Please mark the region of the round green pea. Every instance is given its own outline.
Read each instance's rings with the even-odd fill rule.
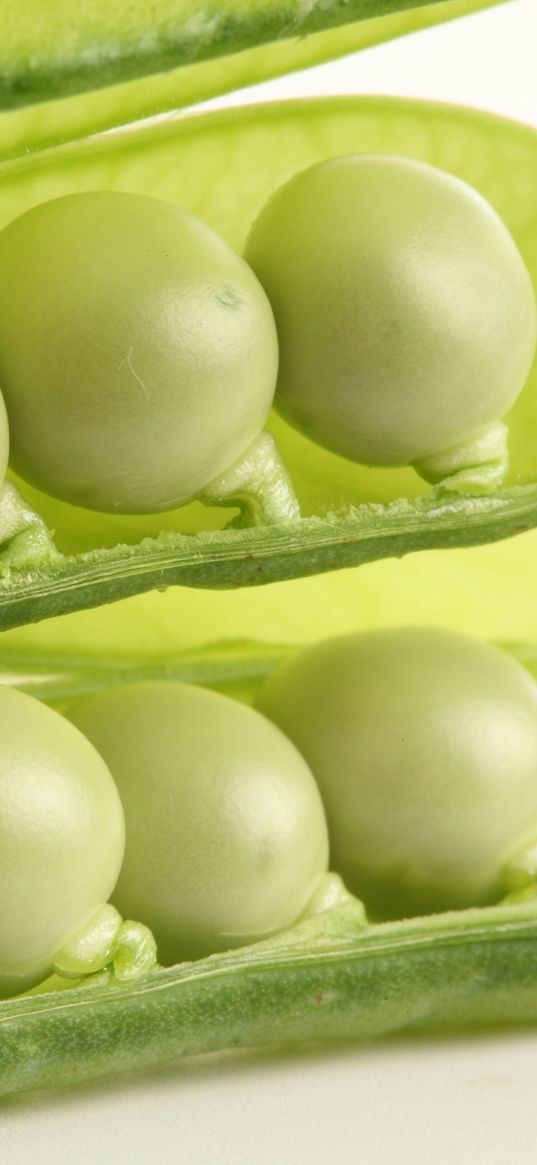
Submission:
[[[298,174],[273,194],[252,227],[244,254],[266,289],[274,311],[279,336],[280,364],[275,404],[290,423],[323,446],[354,461],[381,466],[413,463],[468,441],[506,413],[525,383],[535,350],[537,327],[535,298],[527,270],[510,234],[492,207],[470,186],[438,168],[402,157],[353,155],[325,161]]]
[[[435,629],[404,628],[369,632],[329,640],[309,647],[269,676],[258,705],[293,740],[309,764],[321,790],[329,827],[331,866],[364,901],[373,917],[401,917],[493,903],[505,890],[501,869],[537,832],[537,685],[522,666],[498,649],[459,634]]]
[[[33,698],[5,686],[0,686],[1,739],[0,744],[0,997],[15,994],[48,977],[55,952],[107,901],[118,876],[124,850],[124,816],[116,787],[105,764],[92,745],[67,720]]]
[[[159,961],[168,964],[247,944],[275,933],[293,923],[314,893],[327,867],[327,830],[317,786],[303,758],[279,730],[257,712],[222,695],[183,684],[152,682],[111,690],[86,702],[73,711],[73,720],[105,758],[116,780],[125,811],[127,838],[124,863],[112,901],[125,917],[136,917],[150,927],[156,937]]]
[[[96,510],[133,513],[157,512],[185,504],[242,456],[261,431],[272,402],[277,374],[277,339],[271,309],[263,289],[245,262],[207,226],[170,203],[140,195],[99,191],[62,197],[36,206],[10,223],[0,234],[0,380],[10,424],[12,465],[26,481],[65,501]]]

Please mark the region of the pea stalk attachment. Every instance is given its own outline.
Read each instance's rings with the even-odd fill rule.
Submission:
[[[143,976],[156,962],[156,944],[152,933],[144,924],[130,920],[124,921],[118,911],[110,903],[106,903],[67,941],[54,957],[53,970],[57,975],[70,979],[79,979],[86,975],[90,975],[109,967],[119,982],[135,980]]]
[[[364,927],[362,905],[353,900],[302,922],[275,939],[233,952],[166,969],[157,968],[136,984],[120,984],[107,972],[93,977],[80,986],[0,1003],[0,1094],[77,1082],[123,1071],[147,1067],[179,1057],[228,1048],[243,1048],[339,1039],[362,1040],[392,1033],[537,1022],[537,909],[535,901]]]
[[[508,429],[502,422],[493,422],[474,438],[451,447],[442,452],[414,462],[414,468],[427,481],[436,486],[438,493],[446,492],[478,496],[487,494],[498,488],[503,484],[509,464],[508,443]]]
[[[11,482],[4,482],[0,490],[0,545],[1,565],[4,575],[9,574],[13,568],[31,570],[36,564],[46,569],[62,558],[45,523],[35,511],[25,503],[18,490]]]
[[[279,455],[275,441],[269,433],[263,431],[240,459],[224,473],[208,485],[199,496],[199,500],[209,505],[239,506],[240,514],[231,524],[235,528],[295,523],[300,519],[300,509],[292,488],[288,472]]]

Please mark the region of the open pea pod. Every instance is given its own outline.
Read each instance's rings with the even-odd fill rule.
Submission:
[[[71,507],[21,484],[22,496],[55,533],[58,557],[41,552],[37,530],[37,555],[28,560],[15,537],[0,560],[0,627],[7,628],[174,584],[206,588],[234,588],[306,576],[418,550],[489,543],[537,524],[537,491],[533,433],[536,404],[535,371],[509,417],[511,468],[507,486],[489,496],[464,498],[427,492],[413,470],[367,470],[320,449],[275,417],[269,422],[298,495],[302,517],[294,522],[246,529],[225,528],[232,510],[205,508],[197,502],[163,515],[139,518],[102,515]],[[509,225],[531,271],[537,272],[537,214],[533,192],[537,175],[537,136],[533,130],[483,114],[414,102],[361,98],[351,98],[269,105],[143,124],[4,162],[0,170],[0,227],[36,203],[70,192],[106,189],[155,194],[197,214],[240,251],[252,221],[271,190],[301,168],[336,154],[386,151],[429,161],[464,178],[484,194]]]
[[[109,969],[72,984],[55,977],[22,997],[0,1001],[0,1094],[65,1084],[128,1070],[140,1069],[181,1056],[233,1047],[253,1047],[315,1040],[362,1039],[399,1032],[439,1031],[454,1028],[537,1022],[537,898],[530,894],[518,902],[387,923],[368,925],[361,903],[340,890],[319,911],[275,937],[244,948],[168,968],[154,967],[136,981],[124,981]],[[2,653],[2,682],[15,682],[41,698],[60,704],[111,685],[159,676],[203,684],[249,701],[258,683],[290,649],[242,643],[187,653],[172,660],[162,655],[144,660],[77,657],[64,648],[63,655],[32,657],[21,648]],[[536,649],[521,644],[511,648],[516,657],[537,675]],[[57,620],[69,634],[74,619]],[[115,608],[107,608],[111,627]]]
[[[135,1068],[139,1069],[180,1056],[228,1048],[265,1046],[328,1039],[367,1039],[399,1031],[443,1030],[463,1025],[526,1024],[537,1021],[537,917],[534,905],[469,911],[365,928],[360,910],[352,905],[330,911],[330,919],[305,921],[275,939],[235,952],[152,972],[138,984],[118,986],[105,975],[66,990],[8,1001],[0,1005],[0,1094],[64,1084]]]
[[[20,485],[25,499],[54,531],[62,556],[25,565],[7,551],[2,566],[0,625],[6,628],[64,614],[2,635],[1,678],[58,705],[114,683],[163,675],[207,684],[245,698],[293,641],[393,620],[441,622],[488,636],[520,640],[517,655],[535,667],[535,536],[530,533],[500,545],[438,553],[440,548],[476,546],[537,526],[537,488],[532,435],[535,407],[535,373],[511,415],[511,479],[498,495],[465,500],[427,495],[411,470],[367,471],[319,450],[275,418],[270,422],[291,472],[304,516],[295,526],[225,530],[226,513],[193,505],[159,518],[115,518],[73,509]],[[106,973],[69,988],[0,1002],[0,1093],[45,1086],[155,1063],[178,1055],[219,1048],[340,1037],[366,1037],[404,1029],[536,1021],[537,911],[530,903],[367,927],[358,904],[346,903],[253,948],[151,973],[139,984],[120,984]],[[70,191],[104,188],[157,194],[193,210],[240,248],[252,219],[274,185],[313,161],[349,151],[389,151],[424,159],[458,174],[482,191],[507,221],[533,274],[537,276],[537,214],[533,194],[537,172],[537,138],[534,131],[481,114],[412,102],[354,99],[296,103],[117,130],[111,137],[85,139],[83,134],[330,56],[427,22],[487,6],[480,3],[438,3],[402,16],[401,3],[385,1],[390,17],[313,37],[241,53],[100,92],[3,115],[3,162],[0,172],[0,225],[39,201]],[[114,78],[101,73],[98,83],[145,71],[139,60],[132,70],[127,51]],[[56,92],[84,87],[67,61]],[[362,571],[319,574],[363,563]],[[23,68],[11,91],[22,95]],[[239,594],[235,587],[274,582]],[[165,594],[141,593],[179,583]],[[393,559],[416,549],[403,564]],[[129,600],[85,612],[116,599]],[[372,5],[356,3],[363,16]]]
[[[307,67],[407,33],[491,7],[506,0],[338,0],[304,5],[298,0],[274,0],[260,4],[247,0],[201,0],[194,14],[186,0],[166,0],[158,5],[111,6],[104,0],[89,0],[74,14],[69,0],[53,0],[44,11],[38,0],[25,0],[16,6],[3,3],[0,54],[0,109],[7,111],[0,115],[0,159],[70,140],[165,111],[173,110],[262,80]]]

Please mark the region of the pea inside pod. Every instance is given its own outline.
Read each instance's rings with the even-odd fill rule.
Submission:
[[[38,701],[11,688],[0,686],[1,743],[0,748],[0,997],[17,993],[44,979],[50,971],[57,951],[106,903],[118,876],[124,852],[124,817],[117,790],[106,765],[89,741],[67,720]]]
[[[534,355],[537,332],[536,304],[530,278],[512,237],[492,207],[465,182],[433,166],[402,157],[377,155],[349,155],[317,164],[295,176],[272,195],[252,227],[245,254],[269,295],[278,327],[280,358],[276,403],[284,418],[314,441],[351,460],[374,466],[414,465],[429,482],[448,481],[450,487],[485,492],[501,482],[507,466],[506,435],[500,421],[523,388]]]
[[[327,868],[328,844],[325,817],[317,786],[302,756],[277,728],[257,712],[223,695],[183,684],[148,682],[110,690],[74,708],[71,718],[101,753],[114,775],[125,811],[127,838],[124,862],[112,901],[124,916],[140,918],[156,935],[159,962],[170,964],[246,944],[281,931],[295,921],[317,890]]]
[[[521,664],[494,647],[451,632],[425,628],[394,628],[331,639],[311,646],[273,672],[260,694],[259,707],[291,738],[307,760],[321,789],[329,827],[331,864],[374,917],[393,918],[491,904],[518,883],[532,880],[532,844],[537,834],[537,685]]]
[[[22,214],[0,233],[0,384],[5,398],[11,433],[11,461],[18,474],[43,491],[80,506],[109,512],[146,513],[171,509],[189,501],[242,458],[260,435],[273,399],[279,354],[272,312],[265,293],[248,265],[207,226],[170,203],[142,195],[98,191],[55,198]]]

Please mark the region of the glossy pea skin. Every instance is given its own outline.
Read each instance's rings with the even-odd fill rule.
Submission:
[[[0,998],[22,991],[47,977],[55,953],[108,899],[118,876],[124,849],[124,817],[117,790],[105,764],[91,744],[64,718],[32,697],[0,685]]]
[[[58,198],[37,206],[15,219],[0,234],[0,380],[10,423],[12,465],[24,479],[48,493],[83,507],[110,512],[145,513],[169,509],[186,503],[241,456],[261,431],[273,399],[277,370],[277,340],[270,305],[257,279],[241,258],[209,228],[174,205],[143,195],[97,191]]]
[[[318,164],[298,174],[273,194],[252,227],[245,254],[271,299],[279,335],[280,365],[275,404],[289,422],[321,445],[353,461],[380,466],[410,464],[469,440],[506,413],[525,383],[535,350],[537,323],[535,299],[528,272],[510,234],[492,207],[470,186],[436,167],[397,156],[349,155]]]
[[[459,634],[436,629],[404,628],[380,630],[332,639],[311,646],[273,672],[263,688],[258,705],[291,738],[307,760],[321,790],[329,827],[331,865],[365,904],[373,917],[394,918],[494,903],[505,891],[501,868],[537,831],[537,685],[522,666],[498,649]]]
[[[90,739],[110,766],[125,809],[127,839],[124,863],[112,901],[125,917],[135,917],[150,927],[156,939],[159,962],[169,964],[246,944],[277,932],[294,922],[316,889],[327,868],[327,827],[318,790],[303,758],[279,730],[257,712],[222,695],[183,684],[152,682],[116,688],[91,699],[71,712],[73,720]]]

